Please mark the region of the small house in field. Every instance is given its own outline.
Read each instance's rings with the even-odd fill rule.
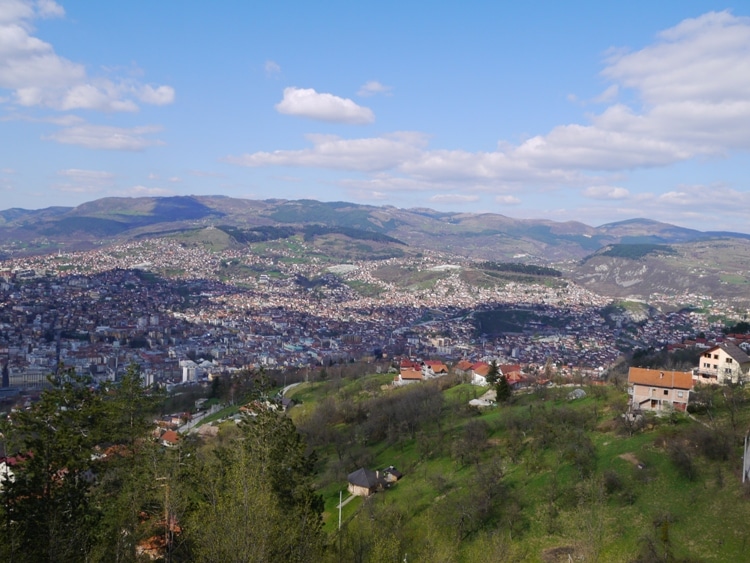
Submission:
[[[688,405],[690,392],[693,386],[692,372],[685,372],[631,367],[628,376],[628,391],[631,396],[631,408],[636,409],[659,412],[670,408],[680,411],[685,411]]]
[[[347,479],[348,481],[348,491],[353,495],[367,497],[376,492],[383,489],[384,481],[379,472],[370,470],[365,468],[361,468],[356,471],[349,474]]]

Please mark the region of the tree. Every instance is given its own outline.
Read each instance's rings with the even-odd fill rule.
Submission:
[[[492,360],[489,365],[489,369],[486,378],[487,383],[491,385],[497,382],[500,371],[496,360]]]
[[[505,375],[501,375],[497,382],[496,387],[496,399],[498,403],[503,402],[509,401],[512,395],[512,390],[508,381]]]
[[[89,379],[78,376],[71,370],[49,380],[52,385],[28,411],[18,411],[3,429],[8,449],[17,453],[23,461],[14,468],[14,481],[5,483],[0,496],[3,514],[0,532],[0,548],[7,561],[84,561],[93,541],[93,531],[100,518],[99,510],[90,501],[89,493],[94,481],[91,464],[96,445],[102,440],[106,416],[100,394],[91,387]]]
[[[29,410],[16,413],[3,429],[7,448],[18,454],[23,461],[14,468],[14,480],[6,485],[1,492],[0,555],[11,561],[136,561],[136,545],[145,533],[142,515],[148,514],[151,506],[160,506],[153,476],[164,456],[160,456],[155,443],[147,438],[151,423],[148,416],[156,410],[158,399],[143,388],[137,366],[131,366],[120,383],[111,387],[96,388],[89,378],[77,376],[72,369],[50,379],[51,386]]]
[[[139,366],[131,364],[119,383],[103,388],[106,418],[104,422],[106,444],[108,448],[108,455],[93,464],[98,478],[92,490],[93,500],[100,508],[101,520],[97,529],[97,539],[91,558],[109,561],[132,561],[136,559],[137,544],[153,534],[153,522],[161,518],[163,489],[170,484],[158,481],[168,474],[164,452],[155,441],[147,439],[148,433],[153,426],[151,418],[158,408],[161,396],[151,393],[143,387]]]
[[[323,541],[321,516],[323,508],[321,497],[315,493],[312,480],[315,457],[306,453],[306,446],[290,419],[271,408],[259,410],[254,418],[249,417],[240,424],[240,435],[227,447],[201,457],[194,471],[192,487],[198,496],[186,524],[186,533],[198,561],[290,561],[295,562],[316,561],[320,559]]]

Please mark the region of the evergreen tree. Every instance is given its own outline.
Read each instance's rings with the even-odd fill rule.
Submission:
[[[14,479],[5,483],[0,494],[0,556],[10,561],[136,561],[136,544],[144,537],[142,516],[149,514],[150,507],[163,505],[156,500],[160,492],[152,476],[164,455],[158,455],[157,444],[148,438],[152,415],[159,401],[143,388],[137,366],[131,366],[120,384],[97,389],[89,378],[79,377],[71,370],[49,381],[53,384],[29,410],[15,413],[3,428],[7,449],[17,455],[22,462],[13,467]]]
[[[511,399],[512,394],[512,390],[508,381],[505,375],[501,375],[497,382],[496,387],[496,399],[498,403],[502,402],[506,402]]]
[[[495,384],[497,382],[500,371],[496,360],[492,360],[489,365],[489,369],[486,377],[486,381],[491,385]]]
[[[135,561],[137,544],[153,534],[153,522],[159,520],[163,512],[163,491],[170,483],[162,481],[168,473],[168,460],[161,446],[147,436],[153,425],[153,416],[158,408],[161,396],[150,392],[143,387],[139,367],[132,363],[119,383],[103,390],[106,416],[105,427],[105,441],[100,446],[103,456],[95,463],[96,485],[92,490],[93,500],[99,508],[102,516],[97,529],[97,539],[91,556],[93,560],[114,561]]]
[[[102,439],[105,416],[101,395],[92,388],[90,380],[76,376],[73,370],[49,380],[53,385],[30,410],[16,412],[3,429],[7,449],[17,454],[22,461],[13,468],[14,480],[5,482],[0,495],[2,518],[0,533],[0,546],[6,561],[84,561],[91,546],[94,529],[101,515],[91,503],[89,493],[95,478],[90,466],[95,447]]]

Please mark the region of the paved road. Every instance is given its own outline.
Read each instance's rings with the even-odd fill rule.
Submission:
[[[341,508],[347,504],[356,497],[354,496],[356,495],[351,495],[347,498],[338,506],[335,508]]]
[[[281,395],[284,396],[285,396],[287,391],[301,384],[303,382],[297,382],[299,383],[295,383],[288,385],[282,389]]]
[[[181,434],[189,431],[198,424],[206,417],[219,411],[224,407],[216,403],[206,412],[199,415],[195,417],[189,421],[184,425],[178,428],[177,432]]]

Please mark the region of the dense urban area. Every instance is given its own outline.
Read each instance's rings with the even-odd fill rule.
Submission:
[[[261,256],[235,251],[214,252],[159,239],[89,252],[10,260],[0,264],[0,361],[7,372],[6,387],[34,387],[46,382],[46,376],[61,367],[74,368],[77,373],[113,380],[131,363],[139,364],[146,380],[167,386],[196,383],[212,374],[248,367],[312,368],[345,362],[408,357],[456,362],[463,359],[518,363],[533,371],[550,361],[560,368],[582,370],[590,374],[605,372],[628,349],[685,345],[700,335],[703,341],[720,336],[723,323],[709,321],[721,312],[726,320],[733,312],[722,305],[646,315],[613,309],[610,301],[570,282],[554,285],[511,282],[487,288],[468,285],[459,275],[462,265],[439,255],[350,263],[326,267],[283,260],[284,256]],[[401,267],[420,271],[449,273],[425,289],[405,289],[378,279],[376,269]],[[515,328],[484,335],[476,319],[490,310],[516,320]],[[356,284],[377,288],[377,295],[368,297],[355,290]],[[236,272],[223,273],[232,262],[246,267]]]

